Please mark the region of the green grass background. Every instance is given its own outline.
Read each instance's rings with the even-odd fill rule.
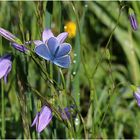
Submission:
[[[0,138],[29,138],[29,137],[25,136],[25,129],[30,132],[30,139],[31,138],[105,138],[140,138],[140,111],[133,96],[133,92],[130,86],[132,84],[139,86],[140,82],[140,34],[139,27],[137,31],[135,31],[131,28],[126,6],[121,12],[120,18],[118,20],[119,10],[122,5],[128,5],[134,9],[139,24],[140,22],[140,1],[134,1],[125,2],[115,1],[47,1],[38,2],[28,1],[16,1],[12,2],[4,1],[0,1],[0,26],[16,35],[23,42],[31,40],[41,40],[42,31],[47,27],[51,28],[54,34],[57,35],[61,32],[63,32],[66,22],[71,21],[75,22],[77,26],[77,34],[73,39],[68,38],[66,42],[70,43],[72,47],[71,56],[72,61],[70,69],[64,69],[60,73],[57,67],[53,66],[53,77],[58,84],[62,87],[66,87],[61,91],[57,91],[60,95],[56,95],[55,85],[53,88],[48,81],[43,79],[45,77],[40,69],[31,57],[19,52],[10,46],[9,41],[8,41],[1,37],[0,40],[0,54],[3,55],[8,52],[13,54],[14,57],[11,71],[8,77],[8,84],[6,85],[1,81],[0,113],[1,111],[0,122],[0,126],[4,125],[4,129],[5,133],[0,133]],[[65,123],[58,120],[55,114],[52,121],[40,135],[32,128],[30,126],[36,113],[41,106],[41,100],[39,96],[37,96],[30,86],[37,90],[44,98],[53,104],[56,108],[69,106],[75,102],[66,94],[70,94],[74,99],[83,120],[83,123],[79,116],[70,121],[70,126],[66,127]],[[35,56],[37,60],[45,69],[47,73],[50,73],[49,64],[40,58]],[[2,105],[4,109],[4,120],[2,117]],[[32,51],[35,47],[33,44],[29,46]],[[22,119],[25,115],[25,124],[22,123]],[[64,79],[62,81],[61,73],[63,73]],[[2,127],[0,127],[0,131],[2,132]],[[76,63],[72,63],[75,59]],[[116,25],[115,31],[113,30]]]

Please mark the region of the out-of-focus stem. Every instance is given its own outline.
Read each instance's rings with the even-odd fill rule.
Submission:
[[[26,99],[24,89],[22,85],[22,81],[21,83],[19,76],[18,78],[18,82],[17,85],[18,83],[19,95],[19,99],[21,111],[22,120],[24,132],[24,138],[26,139],[30,139],[31,137],[30,138],[30,133],[28,119],[27,112]]]

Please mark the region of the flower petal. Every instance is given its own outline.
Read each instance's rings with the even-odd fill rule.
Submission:
[[[129,17],[131,25],[131,27],[135,30],[139,29],[138,28],[137,20],[136,19],[135,15],[130,15]]]
[[[53,62],[55,64],[59,66],[64,68],[68,68],[70,64],[71,60],[70,62],[70,56],[69,55],[65,55],[65,56],[58,58],[54,59]]]
[[[6,30],[2,28],[0,28],[0,35],[4,37],[5,38],[10,41],[15,42],[16,36],[13,35],[13,34]]]
[[[9,65],[8,69],[7,70],[5,76],[4,74],[4,79],[6,85],[7,83],[7,77],[10,71],[11,71],[12,65]]]
[[[64,32],[60,34],[57,36],[57,39],[59,43],[63,43],[67,37],[68,35],[68,33],[66,32]]]
[[[5,75],[8,74],[10,71],[9,70],[11,70],[11,67],[12,67],[11,61],[7,59],[4,59],[0,61],[0,79],[5,76]],[[10,69],[8,70],[8,69]],[[7,72],[8,72],[8,73]]]
[[[35,40],[33,41],[36,46],[38,46],[45,43],[41,42],[43,41],[37,40]]]
[[[60,109],[61,116],[64,120],[69,119],[71,114],[70,113],[70,108],[66,107],[66,109],[65,107],[63,111],[61,110]]]
[[[46,106],[43,106],[39,116],[39,122],[37,126],[36,124],[37,129],[36,127],[37,132],[39,132],[40,133],[44,128],[45,130],[45,127],[49,124],[52,119],[52,112],[50,108]]]
[[[11,55],[9,54],[7,54],[3,56],[0,58],[0,62],[1,61],[6,59],[7,61],[7,59],[11,61]]]
[[[140,107],[140,95],[138,94],[134,94],[135,97],[137,101],[138,106]]]
[[[51,60],[51,54],[49,50],[48,46],[44,45],[46,44],[42,44],[40,45],[35,47],[35,53],[46,60]]]
[[[129,19],[131,24],[132,29],[136,31],[138,29],[138,25],[136,17],[134,12],[132,8],[129,7],[128,11],[129,15]]]
[[[47,45],[53,58],[55,56],[56,52],[56,51],[59,47],[59,44],[56,38],[54,37],[52,37],[48,40]]]
[[[69,54],[69,53],[71,50],[71,45],[67,43],[62,43],[64,44],[61,44],[58,51],[55,56],[57,58],[61,57],[65,55]]]
[[[48,38],[54,37],[54,36],[51,30],[47,28],[43,31],[42,36],[42,38],[44,43],[50,39]]]
[[[37,113],[34,119],[32,125],[31,123],[31,127],[32,127],[37,123],[39,115],[39,113]]]
[[[138,106],[140,107],[140,88],[139,86],[134,94],[134,96],[137,101]]]
[[[18,43],[11,43],[11,46],[18,50],[22,52],[26,52],[28,50],[25,46],[17,44]]]

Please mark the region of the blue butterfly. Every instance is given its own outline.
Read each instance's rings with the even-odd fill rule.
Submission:
[[[56,37],[52,37],[48,39],[49,40],[44,43],[43,42],[41,43],[37,43],[40,44],[36,46],[35,49],[35,53],[46,60],[50,61],[60,67],[64,68],[68,68],[71,62],[70,56],[69,54],[71,50],[71,45],[67,43],[60,43],[58,39]]]

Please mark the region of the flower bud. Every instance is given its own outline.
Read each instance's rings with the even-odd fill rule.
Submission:
[[[130,19],[131,27],[134,28],[132,29],[136,31],[138,29],[138,25],[135,14],[132,8],[129,8],[129,21]]]

